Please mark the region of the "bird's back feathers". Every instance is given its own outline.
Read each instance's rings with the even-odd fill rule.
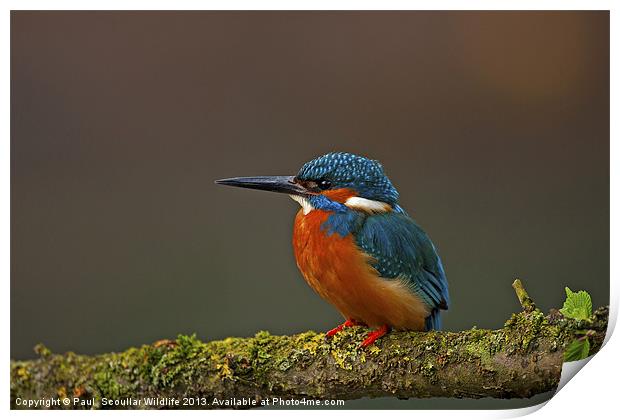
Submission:
[[[448,286],[443,266],[434,246],[427,234],[406,214],[390,212],[367,217],[362,227],[356,235],[356,241],[359,247],[374,258],[374,266],[383,278],[387,281],[394,279],[406,280],[408,285],[429,307],[431,314],[427,320],[427,326],[433,329],[440,329],[440,320],[439,309],[447,309],[449,304]]]

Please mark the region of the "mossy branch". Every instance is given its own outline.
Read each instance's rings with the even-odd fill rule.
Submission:
[[[523,312],[515,314],[499,330],[473,329],[460,332],[393,332],[367,349],[358,348],[367,330],[361,327],[347,328],[330,341],[322,333],[308,332],[291,336],[274,336],[262,331],[251,338],[234,338],[204,343],[194,337],[180,336],[175,340],[166,340],[116,353],[88,356],[71,353],[53,354],[43,346],[37,347],[38,360],[11,361],[11,403],[13,408],[24,408],[27,400],[60,399],[61,404],[52,408],[156,408],[168,407],[207,408],[254,407],[276,398],[291,399],[350,399],[391,396],[402,398],[453,397],[460,398],[525,398],[556,389],[560,376],[564,349],[581,330],[588,329],[591,341],[590,354],[598,351],[604,339],[608,318],[607,307],[599,308],[590,319],[578,321],[566,318],[554,309],[547,315],[536,309],[519,281],[518,287],[526,294],[517,293],[524,308]]]

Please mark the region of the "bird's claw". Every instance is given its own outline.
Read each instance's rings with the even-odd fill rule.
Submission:
[[[391,329],[388,325],[384,325],[377,329],[370,332],[369,333],[364,341],[360,344],[360,348],[365,348],[371,345],[378,339],[382,337],[388,333]],[[360,325],[366,325],[362,323],[352,319],[348,319],[342,324],[332,329],[325,333],[325,339],[327,340],[335,335],[341,331],[345,328]]]
[[[365,348],[371,345],[378,339],[385,335],[390,331],[390,327],[386,325],[385,325],[375,330],[370,332],[367,337],[360,345],[361,348]]]
[[[356,321],[351,319],[347,319],[344,323],[332,329],[325,333],[326,339],[335,335],[346,327],[349,327],[358,325],[360,324]]]
[[[325,333],[326,337],[331,337],[335,335],[339,332],[344,328],[344,324],[342,324],[332,329]]]

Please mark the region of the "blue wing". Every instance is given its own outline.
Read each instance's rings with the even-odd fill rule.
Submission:
[[[427,305],[432,312],[426,320],[426,330],[441,328],[439,309],[447,309],[449,304],[448,284],[442,264],[434,246],[427,234],[402,210],[396,208],[396,212],[372,215],[367,218],[357,233],[356,238],[358,246],[375,259],[374,267],[383,278],[390,279],[399,278],[407,280],[410,287]]]

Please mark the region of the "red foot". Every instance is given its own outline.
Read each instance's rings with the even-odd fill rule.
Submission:
[[[385,335],[389,332],[391,328],[387,325],[383,325],[383,326],[379,328],[376,330],[370,332],[365,340],[361,343],[360,347],[365,348],[369,346],[375,342],[376,340]]]
[[[332,329],[326,333],[326,337],[332,337],[346,327],[349,327],[358,325],[360,324],[356,321],[351,319],[347,319],[344,323]]]

